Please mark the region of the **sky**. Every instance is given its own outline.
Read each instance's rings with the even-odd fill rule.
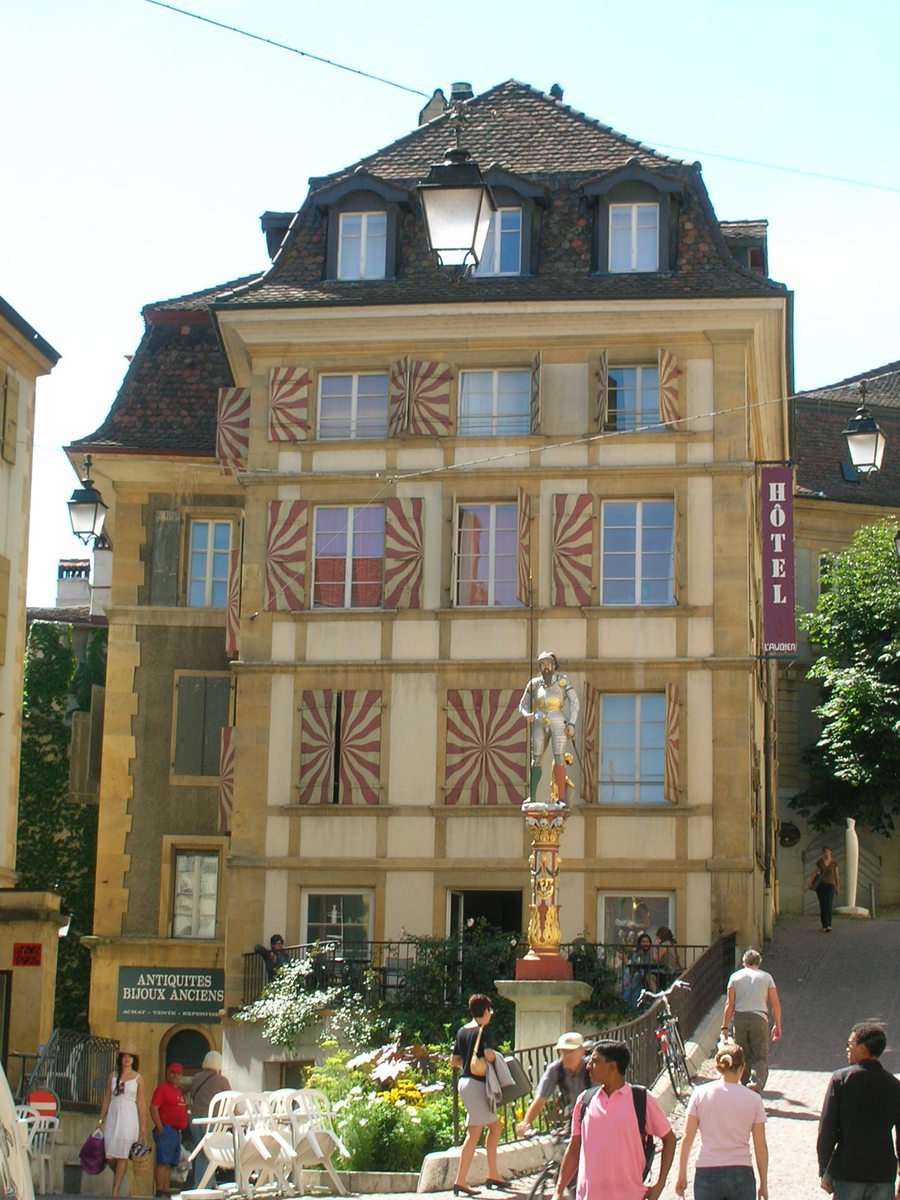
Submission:
[[[38,382],[28,604],[54,604],[57,559],[86,554],[69,530],[65,503],[77,481],[61,447],[96,430],[112,404],[142,332],[142,306],[264,269],[268,262],[258,217],[265,211],[298,209],[311,177],[336,170],[412,130],[425,98],[232,33],[141,0],[0,0],[3,105],[0,145],[0,294],[63,355],[53,373]],[[179,7],[422,91],[467,80],[478,93],[511,77],[545,91],[559,82],[567,104],[667,154],[699,162],[719,219],[768,218],[770,274],[795,292],[795,380],[798,391],[829,383],[899,358],[897,282],[900,277],[900,167],[896,123],[900,105],[900,6],[893,0],[786,0],[611,3],[606,0],[574,0],[558,5],[457,0],[451,5],[362,0],[323,5],[301,0],[179,0]]]

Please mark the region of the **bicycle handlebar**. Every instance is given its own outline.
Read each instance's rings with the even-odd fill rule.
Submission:
[[[640,994],[637,1001],[638,1006],[645,999],[655,1000],[667,998],[674,990],[679,989],[691,990],[691,986],[689,982],[681,979],[677,979],[666,989],[661,991],[655,992],[643,989]]]

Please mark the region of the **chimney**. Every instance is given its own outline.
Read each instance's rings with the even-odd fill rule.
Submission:
[[[447,102],[442,89],[438,88],[434,92],[431,98],[427,103],[420,111],[418,117],[418,124],[420,126],[430,121],[443,114],[447,107]]]
[[[562,102],[564,93],[563,92],[563,88],[558,83],[554,83],[550,89],[550,96],[558,102]]]
[[[460,102],[472,99],[474,95],[473,89],[471,84],[466,82],[456,82],[451,85],[451,103]]]

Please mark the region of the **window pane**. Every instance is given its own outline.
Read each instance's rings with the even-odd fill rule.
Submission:
[[[196,521],[192,523],[191,532],[192,549],[205,550],[208,544],[209,527],[208,522],[202,521]]]
[[[663,893],[647,895],[609,894],[601,895],[601,907],[600,924],[605,942],[614,943],[632,944],[640,933],[649,931],[652,936],[657,928],[664,925],[674,929],[674,905],[672,895]]]
[[[200,854],[176,852],[174,865],[173,937],[214,937],[217,896],[219,855],[215,854]]]
[[[529,371],[504,371],[498,373],[497,398],[497,433],[504,436],[516,436],[530,433],[530,404],[531,376]]]
[[[386,254],[386,214],[380,213],[367,213],[365,227],[365,240],[364,277],[369,279],[384,278],[385,274]]]
[[[458,432],[460,436],[517,436],[530,433],[530,398],[531,376],[529,371],[511,370],[491,371],[462,371],[460,377],[460,394]]]
[[[500,240],[498,269],[501,274],[519,274],[521,269],[521,239],[522,217],[521,209],[506,209],[499,212],[501,233]]]

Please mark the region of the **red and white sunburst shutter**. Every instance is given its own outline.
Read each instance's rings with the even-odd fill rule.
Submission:
[[[335,736],[334,710],[335,706],[335,693],[330,690],[303,690],[301,701],[299,772],[299,791],[298,802],[302,805],[332,804],[334,768]]]
[[[245,469],[248,461],[251,394],[249,388],[237,387],[219,388],[218,397],[216,438],[216,456],[225,474],[230,475]]]
[[[539,351],[532,359],[531,370],[530,403],[530,430],[533,435],[539,433],[541,426],[542,352]]]
[[[594,526],[592,497],[588,494],[556,494],[552,499],[551,583],[553,605],[568,607],[590,606],[592,599]]]
[[[527,725],[518,710],[520,693],[507,689],[485,689],[481,690],[449,690],[447,695],[446,768],[445,804],[472,805],[520,804],[527,789]]]
[[[603,349],[599,354],[594,371],[593,412],[593,422],[595,430],[599,432],[605,428],[607,420],[609,393],[609,370],[607,349]]]
[[[388,407],[388,433],[390,437],[399,436],[407,432],[409,425],[409,359],[404,357],[392,364],[389,374]]]
[[[658,350],[659,400],[660,419],[662,423],[678,427],[682,415],[679,402],[679,370],[676,355],[671,351],[662,348]]]
[[[421,607],[424,565],[423,500],[419,498],[390,498],[385,501],[385,551],[383,608],[388,609],[412,609]]]
[[[663,799],[674,804],[679,802],[679,789],[681,750],[681,727],[682,707],[679,689],[675,684],[667,684],[666,689],[666,714]]]
[[[342,805],[360,802],[367,804],[378,804],[380,799],[381,779],[382,693],[374,690],[346,690],[342,695],[340,734],[339,798]]]
[[[275,500],[268,504],[268,515],[263,608],[267,611],[301,611],[305,606],[309,513],[307,500]]]
[[[217,833],[228,834],[231,830],[233,810],[235,766],[235,730],[233,726],[224,726],[221,732],[218,817]]]
[[[230,550],[228,584],[226,603],[225,648],[227,658],[232,661],[239,658],[241,581],[242,569],[242,531],[239,524],[235,528],[235,543]]]
[[[309,413],[310,373],[309,368],[299,366],[273,368],[270,372],[269,391],[269,421],[268,434],[270,441],[293,442],[307,439],[310,430]]]
[[[450,404],[452,373],[450,365],[438,362],[409,360],[407,366],[408,408],[409,432],[415,435],[446,437],[450,431]]]
[[[519,489],[517,507],[518,535],[517,558],[517,578],[516,597],[523,606],[530,606],[532,599],[531,554],[531,498],[523,489]]]
[[[583,701],[580,724],[583,732],[582,739],[582,797],[586,804],[596,805],[599,800],[599,783],[598,779],[599,757],[599,725],[600,693],[593,685],[586,681],[584,686]]]

